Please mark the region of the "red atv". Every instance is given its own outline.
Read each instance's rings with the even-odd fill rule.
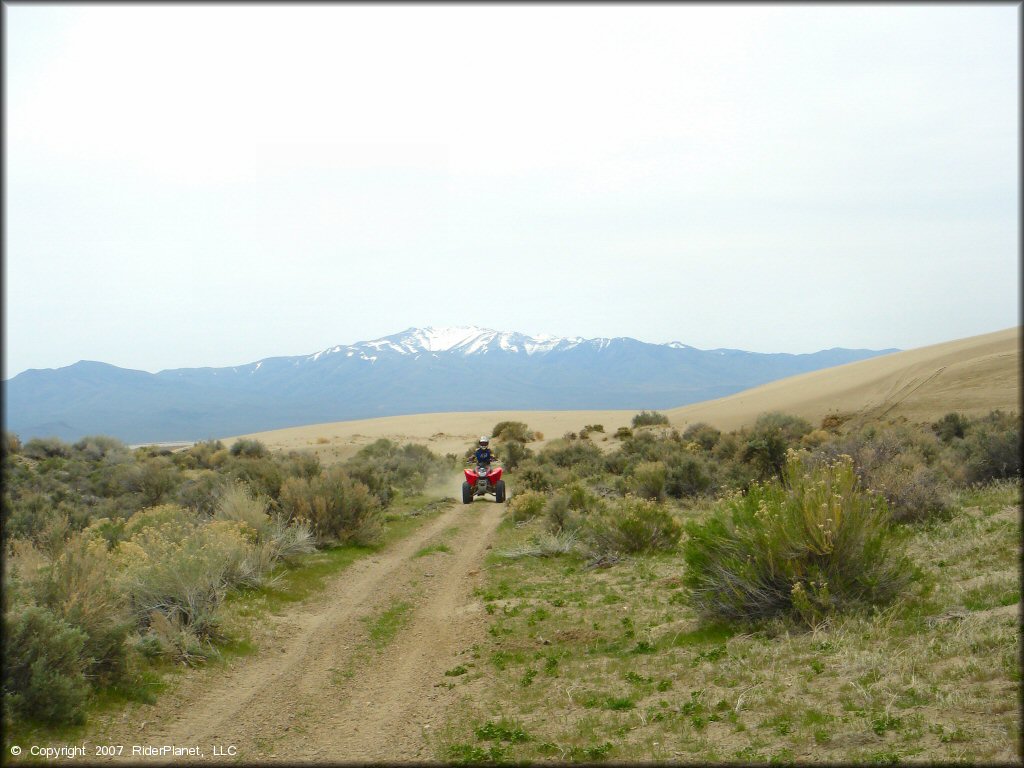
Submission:
[[[476,497],[489,494],[494,496],[496,503],[503,503],[505,499],[505,482],[501,479],[502,467],[498,466],[493,468],[487,465],[480,464],[473,468],[466,468],[464,471],[466,479],[462,486],[462,499],[464,504],[470,504]]]

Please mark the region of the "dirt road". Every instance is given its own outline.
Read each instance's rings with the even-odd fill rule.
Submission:
[[[484,635],[486,624],[479,602],[472,599],[482,560],[505,508],[483,499],[467,506],[453,504],[411,536],[370,557],[357,562],[335,577],[321,596],[280,617],[274,645],[217,677],[203,673],[159,701],[146,724],[124,722],[107,736],[113,743],[198,747],[207,761],[374,762],[420,761],[433,759],[426,736],[441,723],[445,708],[454,698],[444,673],[469,659],[467,651]],[[370,628],[382,626],[381,617],[392,619],[386,640],[374,639]],[[444,543],[442,550],[416,557],[424,547]],[[182,757],[167,758],[167,762],[182,762]],[[225,756],[213,758],[215,747]]]

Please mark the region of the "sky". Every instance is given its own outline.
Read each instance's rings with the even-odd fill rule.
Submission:
[[[243,364],[271,356],[303,354],[425,326],[471,325],[530,334],[634,339],[763,352],[809,352],[832,347],[907,349],[1008,328],[1019,321],[1019,8],[1013,5],[932,5],[39,5],[5,4],[5,106],[4,376],[91,359],[140,370]]]

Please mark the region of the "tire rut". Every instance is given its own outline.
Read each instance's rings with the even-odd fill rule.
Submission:
[[[435,686],[459,656],[483,635],[486,622],[471,600],[475,573],[502,517],[503,506],[481,501],[468,506],[452,505],[420,530],[390,548],[349,566],[323,589],[328,600],[289,611],[280,621],[294,632],[277,651],[270,647],[196,694],[186,693],[174,712],[156,719],[143,737],[137,732],[121,742],[199,747],[208,762],[215,746],[235,748],[234,759],[244,762],[292,761],[317,762],[423,760],[428,745],[424,737],[449,699],[449,691]],[[377,649],[368,641],[366,619],[371,619],[399,601],[409,604],[407,620],[387,646]],[[439,552],[423,557],[413,557],[419,549],[454,526],[444,538],[450,553]],[[164,762],[182,762],[182,757],[168,757]]]

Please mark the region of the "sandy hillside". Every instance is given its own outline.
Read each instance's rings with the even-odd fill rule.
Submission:
[[[756,419],[760,413],[775,410],[801,416],[816,424],[829,412],[848,414],[864,419],[904,417],[912,421],[932,421],[951,411],[974,415],[983,414],[994,408],[1020,412],[1019,367],[1020,327],[1016,327],[992,333],[896,353],[784,379],[716,400],[677,408],[666,412],[676,426],[703,421],[725,430],[738,428]]]
[[[867,418],[903,416],[912,420],[933,420],[954,409],[969,414],[983,414],[993,408],[1019,411],[1019,326],[997,332],[902,352],[784,379],[717,400],[685,406],[665,412],[676,427],[704,420],[725,431],[751,423],[762,412],[777,410],[799,415],[817,424],[829,411]],[[382,437],[428,445],[435,453],[462,452],[503,419],[521,421],[544,434],[542,443],[590,424],[603,424],[606,436],[630,422],[636,410],[601,411],[498,411],[420,414],[320,424],[249,434],[275,449],[316,451],[324,461],[345,460],[360,448]]]

